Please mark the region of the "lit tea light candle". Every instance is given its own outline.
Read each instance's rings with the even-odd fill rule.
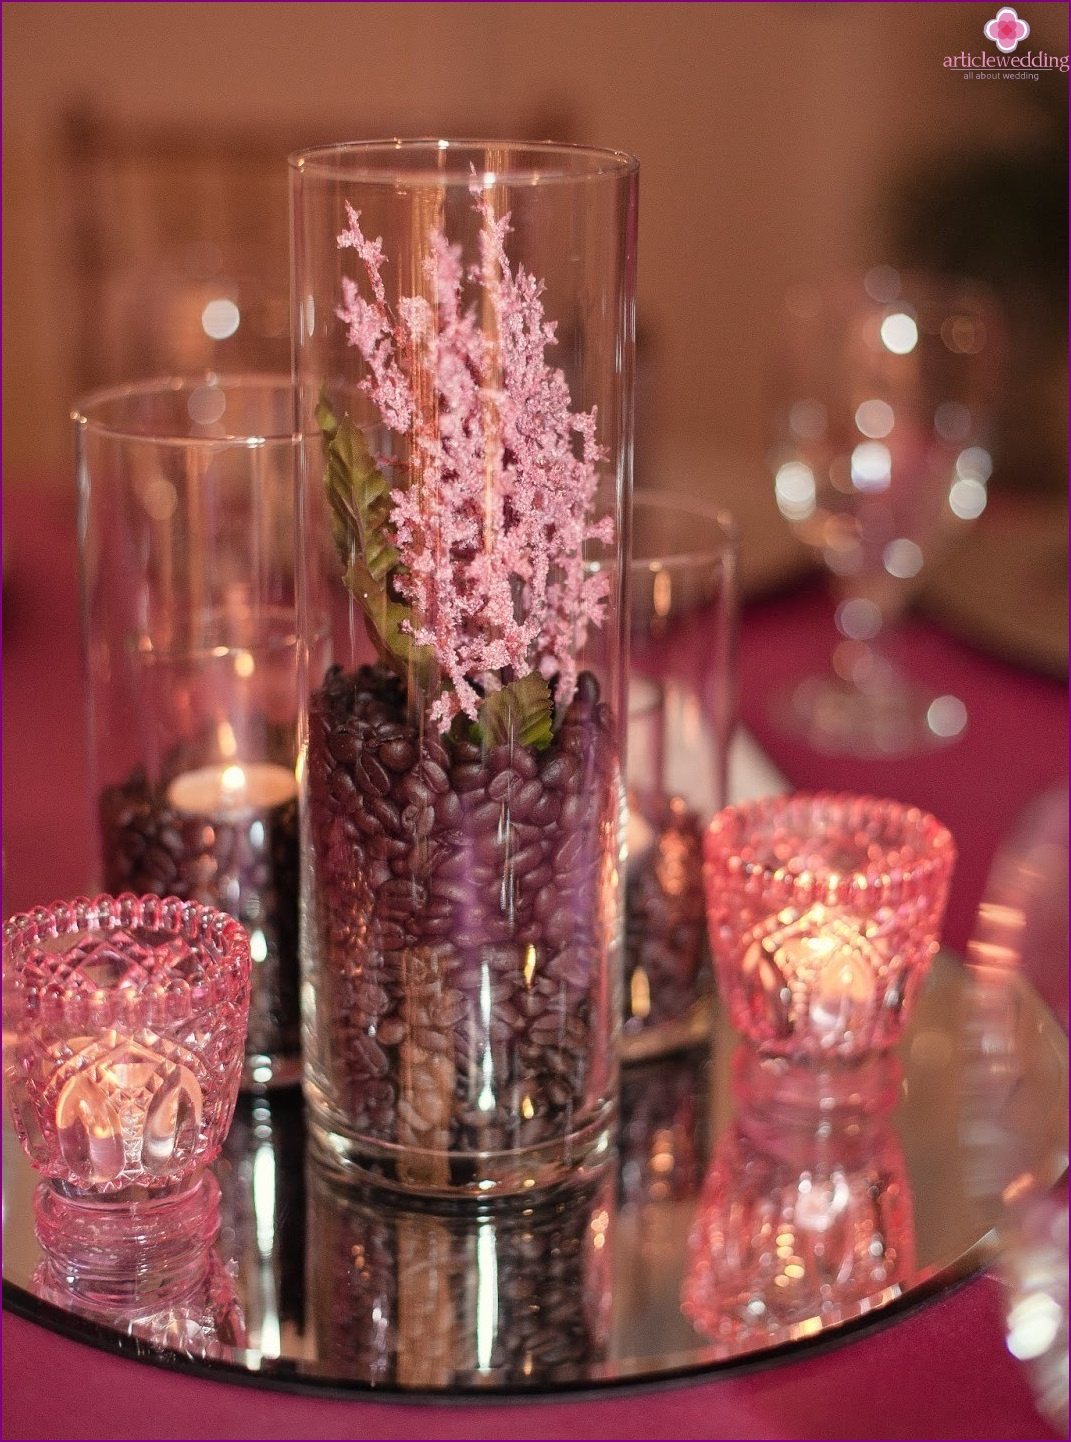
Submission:
[[[297,782],[293,771],[276,763],[232,763],[209,766],[181,774],[168,787],[168,802],[177,810],[193,815],[231,819],[253,811],[270,810],[297,796]]]
[[[744,961],[744,969],[758,977],[775,1013],[781,1014],[777,1030],[783,1033],[806,1025],[822,1048],[832,1047],[851,1037],[866,1021],[876,998],[883,956],[868,934],[868,923],[847,911],[816,904],[791,921],[776,925],[753,944]]]

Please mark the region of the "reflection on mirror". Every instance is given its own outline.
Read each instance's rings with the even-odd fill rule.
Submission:
[[[122,1333],[193,1358],[224,1358],[232,1348],[245,1346],[244,1323],[233,1277],[215,1247],[220,1230],[218,1182],[208,1171],[191,1190],[164,1200],[146,1195],[142,1199],[112,1202],[68,1195],[57,1185],[41,1181],[34,1192],[35,1233],[43,1254],[30,1282],[31,1290],[41,1299]]]
[[[724,1009],[716,1009],[712,1045],[624,1068],[615,1163],[602,1172],[512,1201],[420,1204],[330,1182],[308,1162],[301,1094],[293,1089],[240,1097],[231,1133],[198,1195],[209,1200],[192,1241],[173,1223],[160,1240],[166,1267],[147,1264],[152,1238],[126,1237],[114,1202],[105,1247],[86,1257],[86,1244],[104,1235],[86,1224],[57,1238],[34,1220],[35,1175],[12,1131],[5,1132],[3,1234],[4,1306],[47,1326],[62,1322],[42,1296],[65,1310],[64,1331],[115,1347],[135,1336],[140,1356],[167,1353],[186,1368],[317,1391],[374,1388],[385,1393],[540,1392],[667,1376],[759,1358],[773,1345],[835,1335],[836,1329],[963,1276],[992,1254],[993,1225],[1008,1217],[1010,1202],[980,1188],[969,1163],[978,1132],[972,1094],[984,1099],[990,1129],[1017,1129],[1016,1165],[1046,1187],[1058,1178],[1066,1157],[1067,1037],[1019,974],[1007,977],[1014,1029],[993,1059],[993,1081],[966,1072],[977,1005],[970,971],[945,954],[932,966],[894,1061],[802,1068],[784,1059],[759,1063],[738,1045]],[[681,1308],[686,1276],[698,1303],[690,1318]]]
[[[733,1056],[735,1116],[721,1138],[702,1189],[690,1239],[681,1305],[698,1329],[726,1355],[809,1335],[896,1295],[914,1276],[916,1265],[911,1194],[903,1152],[889,1119],[897,1097],[900,1067],[891,1057],[826,1071],[777,1059],[761,1058],[742,1044]]]
[[[315,1165],[309,1166],[309,1232],[320,1239],[309,1272],[310,1323],[318,1357],[330,1372],[370,1383],[393,1383],[414,1389],[574,1380],[605,1357],[611,1299],[614,1166],[536,1197],[505,1200],[483,1206],[407,1206],[372,1190],[340,1187]]]

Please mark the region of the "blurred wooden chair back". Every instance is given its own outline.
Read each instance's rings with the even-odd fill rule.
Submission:
[[[156,375],[256,369],[290,371],[287,155],[296,149],[340,139],[318,127],[254,128],[123,122],[93,108],[70,109],[60,129],[60,169],[74,305],[71,363],[71,393]],[[576,139],[576,121],[567,107],[551,99],[505,128],[522,138]],[[482,132],[457,115],[452,126],[432,125],[437,133],[475,136]],[[375,133],[404,133],[386,118],[373,128]]]
[[[120,123],[91,110],[69,112],[62,129],[61,171],[75,307],[71,378],[76,391],[159,374],[245,369],[289,369],[287,154],[321,137],[237,129],[224,133],[204,127]]]

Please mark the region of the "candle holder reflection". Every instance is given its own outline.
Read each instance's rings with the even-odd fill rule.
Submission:
[[[319,1242],[310,1252],[307,1286],[314,1351],[337,1377],[414,1389],[491,1385],[538,1386],[578,1378],[605,1354],[609,1336],[614,1168],[532,1198],[504,1200],[485,1206],[399,1206],[397,1197],[368,1188],[342,1189],[314,1164],[309,1169],[309,1231]]]
[[[713,819],[704,839],[707,912],[719,983],[735,1029],[769,1055],[856,1060],[894,1046],[936,950],[956,854],[950,833],[936,819],[912,807],[866,797],[799,794],[726,808]]]
[[[888,1300],[915,1278],[915,1252],[911,1196],[902,1151],[888,1118],[896,1099],[899,1071],[893,1058],[879,1058],[850,1069],[850,1080],[779,1060],[764,1060],[742,1046],[734,1058],[735,1116],[717,1146],[692,1229],[681,1303],[684,1314],[725,1356],[806,1336]]]
[[[218,1184],[208,1171],[191,1190],[162,1198],[149,1195],[122,1203],[72,1198],[47,1183],[39,1183],[34,1198],[35,1232],[43,1254],[31,1280],[31,1290],[44,1301],[162,1349],[197,1358],[226,1359],[233,1349],[245,1347],[246,1333],[233,1276],[215,1248],[220,1229]]]

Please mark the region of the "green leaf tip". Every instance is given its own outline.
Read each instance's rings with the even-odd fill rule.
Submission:
[[[478,711],[478,724],[484,745],[488,747],[507,744],[530,746],[537,750],[547,749],[553,738],[553,704],[548,683],[538,672],[532,672],[487,697],[480,705]]]

